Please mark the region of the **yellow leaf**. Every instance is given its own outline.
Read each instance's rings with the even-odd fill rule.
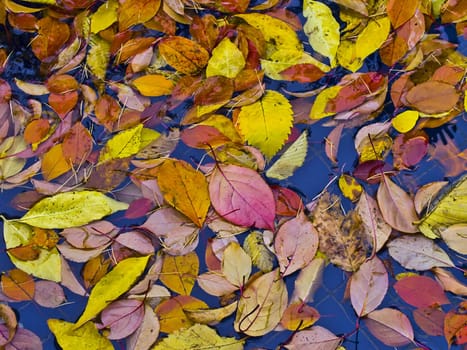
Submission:
[[[240,287],[244,285],[248,280],[252,270],[252,262],[250,257],[241,247],[237,242],[232,242],[225,248],[222,260],[222,272],[227,280],[235,286]]]
[[[337,96],[339,92],[342,88],[342,86],[337,85],[325,89],[320,92],[317,96],[313,104],[309,115],[311,119],[321,119],[331,115],[335,114],[335,112],[326,112],[326,108],[329,101]]]
[[[113,350],[114,348],[110,341],[99,333],[94,323],[90,322],[85,323],[82,327],[76,329],[75,324],[66,321],[55,319],[48,319],[47,323],[50,329],[55,336],[60,348],[64,350],[86,349],[107,350]]]
[[[34,260],[26,261],[20,260],[9,254],[11,260],[15,266],[23,271],[36,277],[57,282],[61,282],[61,260],[60,255],[57,249],[53,248],[49,250],[40,248],[40,252],[39,257]],[[4,237],[6,248],[9,249],[24,245],[29,244],[33,236],[34,232],[32,226],[9,220],[4,220]]]
[[[107,28],[117,21],[117,12],[119,4],[117,0],[109,0],[100,6],[97,11],[92,14],[90,19],[91,21],[91,33],[96,34],[102,30]]]
[[[199,260],[197,255],[194,251],[185,255],[177,256],[165,255],[160,276],[160,281],[167,287],[177,293],[183,295],[190,295],[192,289],[195,283],[199,270]]]
[[[237,308],[237,301],[219,308],[211,309],[184,309],[184,313],[194,322],[204,324],[212,325],[218,323],[235,312]]]
[[[96,35],[92,35],[90,41],[90,48],[87,55],[86,64],[90,70],[98,79],[103,80],[105,79],[105,77],[110,56],[110,44]]]
[[[136,280],[143,272],[146,266],[150,256],[128,258],[119,262],[113,269],[102,278],[98,282],[91,291],[85,310],[74,326],[74,328],[80,327],[95,317],[113,301],[129,290]]]
[[[293,113],[292,108],[288,100],[281,94],[272,90],[267,90],[264,96],[258,101],[250,105],[242,107],[237,119],[237,127],[240,133],[246,140],[249,144],[258,148],[265,154],[267,158],[272,158],[280,149],[284,144],[287,139],[291,129],[293,120]]]
[[[415,126],[419,118],[419,111],[408,110],[399,114],[392,119],[392,125],[397,131],[401,133],[405,133],[413,129]]]
[[[217,334],[215,330],[205,325],[195,324],[189,328],[181,330],[171,334],[166,338],[155,345],[151,350],[182,350],[211,349],[234,350],[242,350],[244,341],[233,338],[221,337]]]
[[[269,272],[273,269],[274,263],[274,256],[271,252],[266,246],[264,242],[262,232],[258,231],[253,231],[246,237],[243,244],[243,248],[250,257],[253,264],[259,268],[263,272]]]
[[[362,186],[358,183],[356,179],[349,175],[345,174],[344,174],[339,177],[339,179],[338,184],[341,191],[344,196],[353,202],[359,199],[360,196],[363,190]]]
[[[276,179],[283,180],[293,175],[294,171],[298,168],[302,166],[305,160],[307,154],[308,144],[307,135],[308,137],[308,132],[305,130],[270,168],[266,172],[267,177]]]
[[[83,190],[85,191],[75,191],[60,193],[53,196],[44,198],[38,202],[21,218],[14,221],[42,228],[55,229],[75,227],[87,224],[93,221],[98,220],[119,210],[124,210],[128,208],[128,204],[114,200],[97,191]]]
[[[3,180],[7,178],[17,174],[22,170],[26,163],[26,159],[22,158],[14,157],[6,157],[15,154],[24,150],[27,146],[23,136],[11,136],[4,139],[0,146],[0,180]]]
[[[189,218],[199,227],[203,226],[210,204],[210,200],[207,181],[205,177],[201,172],[197,171],[190,165],[184,161],[180,160],[167,159],[158,169],[156,177],[157,181],[165,200],[176,209]]]
[[[70,170],[72,166],[71,162],[65,159],[63,155],[63,149],[62,144],[57,144],[51,148],[43,155],[41,165],[42,174],[45,180],[49,181],[54,179],[59,176],[64,174]]]
[[[464,109],[467,113],[467,93],[465,93],[464,98]]]
[[[208,64],[206,70],[206,77],[218,75],[224,76],[228,78],[235,78],[239,72],[243,69],[246,63],[242,53],[236,45],[231,42],[229,38],[226,37],[213,49],[211,58],[209,59]]]
[[[261,66],[264,71],[266,76],[272,79],[279,80],[284,80],[280,73],[284,70],[288,68],[293,65],[298,64],[304,53],[299,51],[293,50],[281,50],[277,51],[267,59],[261,59]]]
[[[228,118],[223,115],[218,114],[214,114],[209,116],[208,118],[197,124],[198,125],[203,125],[210,126],[214,127],[227,137],[233,142],[238,143],[244,143],[234,126],[231,119]]]
[[[238,308],[234,324],[234,328],[238,332],[244,333],[250,336],[261,336],[266,334],[273,330],[279,322],[287,306],[288,296],[287,289],[284,281],[279,274],[279,268],[272,271],[259,277],[246,287],[241,296],[238,304]]]
[[[303,28],[304,32],[308,37],[310,44],[314,50],[324,56],[329,58],[331,67],[335,67],[336,63],[336,56],[340,41],[340,28],[339,24],[333,16],[330,8],[326,5],[320,2],[311,0],[305,0],[303,7],[303,13],[307,20]]]
[[[149,74],[135,79],[132,83],[138,90],[142,95],[147,96],[156,97],[171,94],[172,91],[175,85],[173,81],[160,74]]]
[[[14,13],[34,13],[43,10],[43,7],[29,7],[18,4],[12,0],[4,0],[6,9]]]
[[[433,239],[440,237],[441,232],[453,225],[464,224],[467,222],[467,176],[460,179],[453,189],[443,196],[437,204],[434,209],[429,212],[419,223],[419,230],[427,237]]]
[[[161,135],[156,132],[152,132],[148,129],[143,128],[143,124],[138,124],[138,125],[120,132],[115,135],[109,140],[101,151],[99,158],[100,163],[111,160],[116,159],[126,158],[136,154],[141,150],[157,139]]]

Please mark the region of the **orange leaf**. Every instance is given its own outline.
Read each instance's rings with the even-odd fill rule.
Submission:
[[[165,255],[163,263],[160,278],[161,282],[170,289],[182,295],[188,295],[190,294],[196,280],[199,270],[199,260],[197,255],[194,251],[185,255],[177,256]]]
[[[301,302],[296,302],[289,305],[282,316],[281,323],[282,326],[287,329],[293,331],[301,330],[309,327],[315,323],[320,317],[319,312],[315,309]]]
[[[199,44],[186,38],[179,36],[170,36],[159,43],[159,52],[169,65],[170,65],[178,71],[185,74],[192,75],[196,75],[207,65],[209,58],[209,53]]]
[[[171,94],[175,84],[172,80],[168,79],[164,76],[159,74],[149,74],[136,78],[132,83],[141,94],[145,96],[149,96],[156,97]]]
[[[64,93],[78,89],[78,83],[74,77],[69,75],[54,75],[48,79],[46,85],[48,89],[51,93],[55,93],[59,94]]]
[[[413,17],[416,11],[420,6],[422,0],[414,0],[410,1],[400,0],[388,0],[387,7],[387,12],[392,25],[395,29],[399,27],[409,20]]]
[[[108,131],[113,131],[113,125],[118,119],[121,113],[121,109],[118,103],[114,98],[106,94],[102,94],[98,99],[96,103],[94,112],[99,123],[105,127]]]
[[[18,259],[23,261],[27,261],[36,260],[39,256],[41,252],[40,250],[36,248],[33,244],[29,244],[25,246],[19,246],[14,248],[10,248],[6,251],[11,255]]]
[[[1,280],[2,292],[8,297],[17,301],[23,301],[32,300],[34,295],[35,290],[35,286],[34,281],[30,275],[18,269],[12,269],[2,275]]]
[[[436,81],[427,81],[413,87],[407,92],[406,99],[410,105],[421,112],[429,114],[435,114],[447,112],[454,108],[459,99],[459,94],[453,85],[444,82]]]
[[[163,194],[166,201],[176,209],[189,218],[199,227],[202,227],[205,220],[210,203],[207,181],[202,173],[193,169],[186,161],[178,160],[168,159],[158,168],[157,177],[158,184]]]
[[[63,142],[62,147],[63,157],[67,160],[76,165],[82,164],[84,160],[86,160],[91,151],[93,146],[92,142],[92,137],[89,131],[78,121],[70,130],[65,136]]]
[[[156,15],[158,11],[161,4],[161,0],[127,0],[120,4],[119,11],[119,31],[123,31],[132,26],[139,23],[143,23],[149,20]]]
[[[93,258],[86,262],[81,272],[83,279],[84,283],[84,287],[89,290],[91,288],[104,276],[107,274],[110,264],[110,260],[105,258],[101,255]]]
[[[70,35],[70,30],[68,25],[57,20],[51,17],[44,17],[38,21],[36,25],[38,29],[38,35],[32,40],[31,45],[32,50],[38,59],[42,61],[49,61],[57,54],[60,49],[67,41]]]
[[[25,141],[31,144],[37,143],[43,140],[47,135],[49,133],[50,127],[49,121],[46,119],[40,118],[42,119],[36,119],[31,121],[26,127],[24,131],[24,137]]]
[[[48,181],[52,180],[65,173],[71,169],[71,164],[64,157],[62,148],[62,144],[58,144],[54,146],[43,155],[41,166],[42,172],[43,177]]]
[[[119,49],[119,51],[117,55],[116,64],[118,64],[127,60],[131,57],[135,55],[144,51],[154,44],[155,39],[151,37],[140,37],[125,41],[123,45]]]
[[[59,94],[53,93],[50,94],[48,100],[49,105],[54,109],[59,116],[63,119],[67,113],[71,111],[76,105],[78,101],[78,91],[70,91],[63,94]]]

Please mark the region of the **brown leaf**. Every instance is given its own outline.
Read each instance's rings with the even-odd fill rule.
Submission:
[[[366,258],[367,248],[365,242],[365,230],[360,216],[354,211],[349,212],[345,217],[340,210],[340,201],[338,197],[325,192],[319,199],[311,214],[312,223],[318,231],[320,240],[319,249],[330,259],[331,263],[335,264],[346,271],[356,271]]]
[[[12,299],[18,301],[23,301],[32,300],[34,296],[35,289],[35,285],[34,281],[30,275],[18,269],[12,269],[2,274],[1,279],[1,285],[3,294]]]
[[[159,9],[161,4],[161,0],[125,0],[120,4],[119,9],[119,14],[118,18],[119,22],[119,30],[123,31],[134,25],[139,23],[143,23],[149,20],[156,15]]]
[[[60,49],[67,41],[70,35],[70,30],[68,25],[51,17],[44,17],[37,22],[38,34],[31,42],[31,48],[38,59],[42,61],[49,61],[57,54]]]
[[[414,0],[410,1],[400,0],[388,0],[387,7],[387,12],[390,19],[391,23],[394,28],[398,28],[399,27],[413,17],[416,11],[420,6],[422,0]]]
[[[436,114],[450,111],[455,107],[459,98],[459,94],[453,85],[439,81],[427,81],[417,85],[409,90],[406,96],[408,104],[421,112],[428,114]]]

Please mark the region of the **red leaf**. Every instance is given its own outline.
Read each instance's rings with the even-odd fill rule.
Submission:
[[[275,207],[274,197],[271,190],[258,173],[251,169],[233,165],[221,165],[216,168],[211,176],[209,187],[209,191],[213,207],[223,218],[237,225],[244,226],[251,226],[259,228],[274,229]]]
[[[400,280],[395,283],[394,288],[399,296],[406,302],[411,305],[420,308],[428,307],[438,305],[448,304],[450,303],[445,294],[440,284],[428,277],[424,276],[409,276]]]
[[[446,315],[441,309],[428,307],[426,308],[420,308],[413,311],[413,316],[415,321],[420,328],[427,334],[433,336],[441,336],[444,334],[443,330],[444,320]]]

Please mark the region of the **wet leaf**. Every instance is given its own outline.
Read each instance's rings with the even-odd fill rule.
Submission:
[[[51,281],[37,281],[35,284],[35,288],[34,299],[38,304],[44,307],[55,308],[62,304],[66,301],[65,294],[62,287],[58,283]]]
[[[224,76],[228,78],[235,78],[238,74],[244,67],[246,62],[242,53],[239,49],[235,44],[231,42],[229,38],[225,38],[212,50],[212,55],[208,62],[206,69],[206,76],[208,77],[218,75]]]
[[[281,275],[286,276],[291,274],[296,271],[305,267],[312,261],[318,249],[319,238],[317,231],[304,213],[300,212],[296,217],[284,223],[279,229],[275,237],[274,246],[280,269]]]
[[[260,336],[266,334],[277,326],[287,306],[287,291],[285,283],[279,276],[279,270],[276,269],[259,277],[246,287],[238,303],[238,308],[234,324],[235,330],[251,336]]]
[[[42,61],[47,61],[57,54],[60,49],[67,41],[70,35],[70,29],[67,24],[60,21],[49,16],[47,16],[37,21],[36,26],[38,29],[38,34],[31,43],[31,48],[38,59]]]
[[[184,161],[178,160],[172,160],[168,159],[158,169],[156,176],[159,186],[167,202],[189,218],[199,227],[203,226],[210,204],[209,194],[207,181],[201,172],[197,171]]]
[[[365,319],[365,324],[373,335],[386,345],[391,346],[402,346],[414,341],[414,335],[412,327],[409,320],[406,315],[397,310],[388,308],[385,308],[380,310],[376,310],[367,315]]]
[[[12,308],[6,304],[2,303],[1,305],[0,303],[0,318],[1,318],[3,322],[2,322],[7,329],[8,330],[8,334],[7,341],[11,341],[14,337],[17,329],[18,324],[17,320],[16,315]]]
[[[195,324],[189,328],[173,333],[166,338],[156,344],[152,349],[155,350],[164,350],[193,349],[202,347],[207,348],[222,348],[232,350],[239,350],[243,349],[243,341],[232,338],[220,337],[215,330],[205,325]]]
[[[399,0],[389,0],[387,6],[387,12],[392,24],[393,28],[395,29],[399,27],[413,17],[416,11],[421,5],[421,0],[412,1],[409,3]]]
[[[106,41],[95,35],[92,35],[90,41],[90,48],[88,54],[86,58],[86,64],[89,68],[93,75],[99,79],[104,80],[105,79],[107,67],[109,62],[110,52],[110,44]]]
[[[117,13],[119,5],[118,0],[109,0],[103,4],[92,14],[91,19],[91,33],[97,34],[99,32],[107,28],[117,21]]]
[[[416,323],[426,334],[434,336],[440,336],[444,335],[443,329],[445,314],[441,309],[435,308],[425,307],[427,308],[420,308],[413,311],[413,316]]]
[[[399,296],[407,303],[418,308],[431,307],[450,303],[443,291],[440,284],[428,277],[424,276],[409,276],[399,280],[395,283],[394,288]]]
[[[402,133],[406,133],[414,128],[419,117],[419,113],[417,111],[407,110],[395,116],[392,120],[392,124],[394,128],[398,131]]]
[[[133,258],[129,258],[121,261],[106,275],[95,285],[91,292],[85,309],[73,328],[75,329],[83,325],[95,317],[113,301],[128,290],[134,283],[144,270],[150,256],[144,256],[146,257]]]
[[[360,266],[359,270],[352,275],[350,282],[350,296],[352,305],[357,315],[360,317],[364,316],[375,310],[382,302],[387,292],[389,284],[388,280],[388,276],[384,265],[380,259],[374,256],[372,259],[368,260]]]
[[[259,228],[263,228],[270,229],[274,228],[275,208],[275,201],[271,190],[258,173],[248,168],[241,167],[234,165],[225,165],[216,168],[210,179],[209,190],[211,201],[214,208],[223,218],[239,226],[253,226]]]
[[[252,104],[242,107],[237,119],[236,125],[240,134],[246,139],[249,144],[258,148],[269,158],[273,157],[285,143],[291,131],[293,115],[291,106],[288,100],[281,94],[272,90],[268,90],[260,100]]]
[[[273,268],[274,256],[266,246],[264,242],[262,233],[258,231],[253,231],[246,237],[243,244],[243,248],[246,253],[250,256],[252,264],[257,267],[263,272],[270,272]]]
[[[336,350],[338,346],[341,342],[341,338],[336,336],[326,328],[319,326],[314,326],[307,330],[303,330],[298,332],[294,334],[292,338],[285,346],[286,349],[291,350],[305,349],[316,350]]]
[[[459,94],[453,85],[439,81],[428,81],[417,85],[408,91],[405,97],[409,105],[421,112],[428,114],[436,114],[450,111],[451,109],[455,107],[459,99]]]
[[[307,305],[300,302],[296,302],[290,304],[285,311],[282,317],[281,321],[281,325],[285,328],[289,330],[294,331],[301,330],[309,327],[319,320],[320,316],[318,311],[312,307]]]
[[[427,270],[433,267],[454,267],[454,264],[446,253],[437,245],[431,240],[421,235],[414,236],[402,236],[391,241],[386,245],[389,249],[389,254],[405,268],[421,271]]]
[[[240,287],[246,284],[250,276],[252,269],[252,264],[250,256],[243,250],[239,244],[235,242],[231,242],[225,249],[223,254],[222,263],[222,272],[226,279],[235,286]]]
[[[127,343],[127,347],[131,349],[149,349],[159,336],[159,332],[160,328],[159,321],[153,310],[150,306],[145,304],[144,307],[144,316],[141,324],[139,328],[128,338]]]
[[[185,314],[194,322],[204,324],[212,325],[217,324],[227,317],[231,315],[236,311],[237,307],[237,301],[230,304],[219,308],[213,309],[198,309],[192,310],[188,309],[184,310]]]
[[[456,279],[452,273],[445,269],[437,267],[434,267],[433,271],[438,282],[442,285],[444,290],[451,292],[458,295],[467,296],[467,285],[464,284]]]
[[[100,329],[107,328],[111,331],[106,337],[111,340],[124,338],[135,332],[143,320],[145,310],[143,301],[123,299],[115,301],[105,308],[101,314],[100,318],[101,322],[96,325]]]
[[[2,293],[8,297],[16,301],[25,301],[32,300],[34,296],[35,290],[35,283],[31,276],[21,270],[17,269],[13,269],[2,273],[1,279],[1,283]]]
[[[113,348],[112,343],[106,338],[100,334],[95,326],[93,322],[87,322],[77,329],[76,324],[61,320],[51,318],[47,321],[49,328],[55,336],[58,343],[63,350],[70,350],[84,347],[86,348],[93,349],[112,350]]]
[[[118,14],[119,30],[122,31],[134,25],[148,21],[153,17],[154,17],[159,9],[161,4],[160,0],[127,0],[120,4]]]
[[[117,211],[128,209],[128,204],[119,202],[96,191],[82,190],[84,191],[75,191],[60,193],[53,196],[44,198],[38,202],[21,218],[14,221],[16,223],[23,223],[34,226],[44,228],[66,228],[78,226],[86,224],[92,221],[98,220]]]
[[[160,278],[161,281],[170,289],[181,295],[190,295],[198,274],[199,268],[199,263],[198,256],[193,252],[186,255],[176,256],[165,255],[164,258]]]

